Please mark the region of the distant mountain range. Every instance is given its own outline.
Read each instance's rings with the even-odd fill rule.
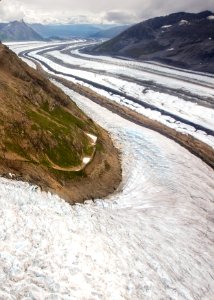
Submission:
[[[42,37],[29,26],[23,21],[13,21],[15,22],[5,23],[1,23],[0,26],[0,40],[5,41],[27,41],[44,40],[43,37]]]
[[[59,25],[55,25],[51,24],[49,25],[37,24],[29,24],[30,27],[43,37],[46,38],[50,39],[55,38],[59,39],[82,38],[90,38],[88,37],[97,38],[111,38],[115,36],[127,28],[127,26],[116,26],[104,24],[103,25],[83,24],[75,24]]]
[[[63,38],[66,39],[78,37],[79,38],[85,38],[100,31],[100,28],[93,25],[78,24],[64,25],[53,25],[33,24],[29,24],[30,27],[39,34],[45,38],[48,38],[57,37],[61,39]]]
[[[127,28],[131,26],[129,25],[120,25],[122,26],[117,26],[107,29],[101,30],[91,35],[90,37],[95,38],[112,38],[116,36],[127,29]]]
[[[100,54],[129,57],[141,60],[151,60],[179,67],[190,68],[190,69],[214,73],[214,13],[209,11],[205,11],[197,14],[181,12],[168,15],[169,16],[158,17],[147,20],[128,28],[128,25],[119,26],[105,25],[78,24],[58,25],[27,24],[23,21],[16,21],[8,23],[0,23],[0,40],[5,41],[27,41],[55,39],[61,40],[75,38],[102,38],[111,39],[101,44],[90,47],[84,50],[92,54]]]
[[[0,23],[0,40],[5,41],[22,41],[45,40],[57,39],[60,40],[68,40],[74,38],[111,38],[117,35],[127,28],[127,25],[121,26],[116,26],[104,24],[104,25],[78,24],[56,25],[31,24],[27,24],[23,21],[14,21],[9,23]]]
[[[214,13],[209,11],[205,11],[197,14],[180,12],[161,17],[153,18],[135,25],[129,28],[114,38],[97,46],[92,47],[87,49],[87,51],[93,54],[99,54],[123,56],[143,60],[151,60],[169,64],[176,66],[214,73]]]

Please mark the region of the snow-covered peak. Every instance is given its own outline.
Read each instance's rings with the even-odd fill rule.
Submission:
[[[173,25],[163,25],[165,26],[160,27],[164,29],[165,28],[169,28]]]
[[[210,20],[214,20],[214,15],[210,15],[212,16],[208,16],[207,19]]]
[[[181,20],[179,23],[179,25],[186,25],[191,24],[186,20]]]

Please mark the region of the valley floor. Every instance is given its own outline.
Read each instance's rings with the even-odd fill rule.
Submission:
[[[58,83],[61,88],[95,121],[110,132],[115,144],[121,150],[123,171],[123,180],[116,193],[103,200],[88,201],[83,205],[71,206],[56,196],[42,192],[28,184],[4,179],[0,180],[1,223],[0,230],[0,267],[1,271],[0,284],[0,299],[106,299],[155,299],[212,299],[214,292],[213,240],[214,236],[213,227],[214,172],[210,167],[175,142],[155,132],[126,120],[73,91]],[[195,120],[207,129],[212,129],[205,119],[204,123],[198,113]],[[206,141],[213,143],[211,135],[205,133]]]
[[[214,91],[213,87],[214,83],[214,75],[196,72],[169,67],[155,63],[149,62],[142,63],[130,60],[102,56],[96,57],[81,53],[80,49],[93,42],[75,40],[74,42],[69,43],[48,44],[26,45],[11,45],[11,48],[25,58],[29,58],[41,63],[44,69],[50,73],[86,87],[111,100],[152,119],[185,134],[189,134],[213,147],[214,147],[214,109]]]

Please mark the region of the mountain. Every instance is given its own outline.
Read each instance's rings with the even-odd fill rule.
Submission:
[[[100,31],[100,28],[95,26],[96,25],[81,24],[77,24],[57,25],[53,25],[33,24],[29,24],[30,27],[39,34],[45,38],[57,37],[65,39],[74,38],[76,37],[81,38],[85,38]]]
[[[1,23],[0,26],[0,40],[5,41],[34,41],[43,40],[43,38],[36,32],[23,21],[12,21],[14,22],[6,23]]]
[[[129,25],[120,25],[122,26],[117,26],[107,29],[101,30],[91,35],[90,37],[95,38],[112,38],[116,36],[125,30],[129,27],[131,26]]]
[[[93,54],[99,54],[116,55],[129,57],[142,60],[152,60],[173,65],[175,66],[189,68],[195,70],[205,71],[214,73],[214,14],[208,10],[197,14],[181,12],[162,17],[153,18],[135,25],[123,32],[115,38],[101,44],[88,49],[87,51]]]
[[[117,152],[106,132],[98,126],[79,109],[71,99],[39,72],[31,68],[5,46],[0,43],[0,175],[12,177],[39,185],[46,190],[53,191],[71,202],[77,200],[79,201],[89,197],[102,197],[115,189],[120,180],[120,176],[114,172],[116,163],[118,167]]]

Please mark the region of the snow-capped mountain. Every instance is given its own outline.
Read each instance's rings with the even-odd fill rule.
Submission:
[[[0,39],[4,41],[39,41],[43,40],[43,37],[42,37],[35,31],[30,27],[22,20],[23,21],[15,21],[8,23],[4,23],[0,24]]]
[[[116,37],[100,45],[96,46],[89,50],[91,53],[117,55],[135,58],[143,60],[153,60],[181,67],[189,68],[195,70],[205,71],[213,73],[214,71],[214,14],[208,10],[197,14],[181,12],[162,17],[153,18],[135,25],[125,31]]]

